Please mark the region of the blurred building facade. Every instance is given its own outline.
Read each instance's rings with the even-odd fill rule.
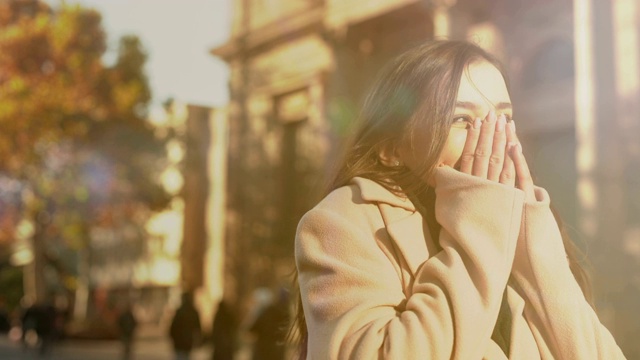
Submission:
[[[213,311],[221,297],[222,291],[222,255],[223,251],[225,187],[226,173],[227,142],[226,117],[223,110],[191,104],[186,107],[187,113],[183,143],[185,147],[184,159],[181,170],[184,181],[181,192],[184,205],[182,235],[180,250],[180,290],[193,292],[201,318],[201,323],[206,331],[211,330]]]
[[[395,55],[427,39],[440,37],[472,40],[498,56],[508,67],[518,130],[538,184],[547,188],[577,244],[586,251],[593,267],[597,311],[630,359],[640,357],[640,315],[636,310],[640,300],[640,142],[636,138],[640,128],[640,5],[634,0],[599,1],[595,0],[285,0],[235,0],[230,41],[212,50],[212,54],[227,60],[231,70],[230,89],[231,99],[228,108],[229,139],[224,291],[226,296],[242,305],[256,287],[281,285],[290,281],[293,268],[293,236],[298,218],[318,200],[331,163],[375,73]]]
[[[192,292],[201,318],[201,323],[206,332],[210,329],[214,309],[221,296],[222,277],[221,258],[223,250],[224,216],[227,146],[226,114],[224,110],[198,105],[171,101],[166,104],[166,116],[158,121],[156,125],[160,131],[172,131],[176,136],[168,145],[168,154],[173,166],[169,167],[163,175],[165,185],[168,191],[176,195],[169,209],[156,217],[148,227],[150,234],[164,239],[162,250],[149,256],[151,261],[158,261],[163,255],[170,254],[172,262],[161,268],[157,268],[158,274],[172,279],[170,286],[171,291],[164,294],[163,301],[165,316],[162,320],[169,321],[173,312],[180,304],[180,293],[185,292]]]
[[[194,292],[205,329],[210,326],[214,306],[221,293],[221,260],[223,227],[218,223],[225,220],[220,213],[224,202],[224,168],[226,161],[226,117],[223,111],[203,106],[174,102],[168,104],[164,112],[156,114],[150,121],[163,137],[170,131],[175,135],[167,144],[169,163],[161,178],[166,191],[174,196],[168,208],[149,217],[144,229],[133,225],[141,223],[126,208],[106,213],[90,231],[90,246],[80,255],[83,276],[77,287],[74,310],[76,319],[82,320],[86,318],[103,327],[113,326],[121,306],[129,302],[133,304],[137,319],[140,323],[164,328],[168,325],[173,311],[180,303],[181,291]]]

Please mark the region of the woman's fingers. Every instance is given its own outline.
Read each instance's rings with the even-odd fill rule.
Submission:
[[[508,144],[515,144],[519,143],[519,141],[517,137],[515,124],[514,120],[510,120],[507,124],[506,129],[506,140]]]
[[[518,142],[516,145],[511,148],[510,154],[513,160],[514,165],[516,174],[517,182],[516,187],[524,191],[525,193],[525,201],[535,201],[534,185],[526,160],[523,155],[521,146]]]
[[[472,172],[472,175],[483,178],[487,178],[489,163],[492,154],[494,137],[496,122],[496,116],[495,111],[491,110],[482,124],[476,148],[475,149]]]
[[[516,175],[514,163],[513,159],[511,155],[512,148],[517,144],[514,143],[508,143],[506,147],[506,155],[504,159],[504,163],[502,171],[500,174],[499,181],[500,183],[511,186],[515,186],[516,179]]]
[[[521,145],[516,133],[515,121],[511,120],[506,129],[508,144],[513,144],[508,149],[509,157],[512,159],[515,172],[516,187],[524,191],[527,201],[535,201],[534,183],[527,163],[522,151]]]
[[[503,113],[498,118],[495,126],[493,142],[491,155],[489,159],[487,175],[487,180],[500,181],[500,176],[503,170],[505,158],[506,134],[506,119]]]
[[[467,130],[467,135],[464,147],[461,155],[460,162],[460,171],[464,173],[471,174],[473,166],[474,161],[475,151],[477,144],[480,132],[482,122],[481,122],[480,118],[475,118],[473,123],[471,127]]]
[[[534,188],[529,169],[525,159],[515,131],[515,125],[513,121],[507,123],[506,118],[502,113],[498,118],[492,110],[481,124],[479,119],[475,120],[474,124],[468,131],[460,162],[460,171],[469,174],[511,186],[516,186],[526,192],[528,200],[534,199]]]
[[[515,166],[513,160],[511,153],[512,149],[518,142],[518,140],[515,131],[515,124],[513,120],[510,120],[507,124],[505,130],[507,144],[506,147],[506,154],[503,169],[500,178],[499,182],[511,186],[515,186],[516,178]]]

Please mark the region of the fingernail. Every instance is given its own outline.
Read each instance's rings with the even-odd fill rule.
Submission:
[[[480,118],[475,118],[473,126],[475,130],[476,129],[480,128],[481,124],[482,124],[482,122]]]
[[[505,114],[501,114],[498,119],[497,124],[497,131],[502,132],[505,130],[506,119],[504,115]]]
[[[495,118],[496,120],[496,114],[494,110],[490,110],[488,118],[488,120],[493,121]]]
[[[512,119],[509,123],[509,124],[511,127],[512,132],[515,133],[516,131],[516,127],[514,119],[513,121]]]

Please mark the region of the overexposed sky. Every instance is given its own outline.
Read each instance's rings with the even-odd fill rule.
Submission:
[[[139,36],[149,56],[147,61],[146,68],[153,94],[153,101],[155,106],[170,97],[183,102],[216,107],[226,104],[228,100],[227,80],[228,70],[224,62],[210,55],[209,49],[225,42],[229,37],[231,22],[231,0],[66,0],[67,4],[80,4],[85,7],[95,8],[102,13],[104,26],[107,32],[109,49],[112,53],[117,50],[118,40],[124,34],[134,34]],[[48,3],[56,6],[62,0],[49,0]],[[107,62],[114,57],[107,55]]]

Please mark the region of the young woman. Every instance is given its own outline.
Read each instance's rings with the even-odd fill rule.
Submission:
[[[295,253],[301,302],[297,322],[302,335],[301,358],[314,359],[621,359],[625,358],[609,332],[600,323],[582,290],[587,280],[549,207],[548,192],[534,185],[516,134],[510,99],[501,65],[481,48],[462,41],[432,41],[398,57],[382,73],[365,103],[356,130],[327,196],[301,219],[297,232]]]

